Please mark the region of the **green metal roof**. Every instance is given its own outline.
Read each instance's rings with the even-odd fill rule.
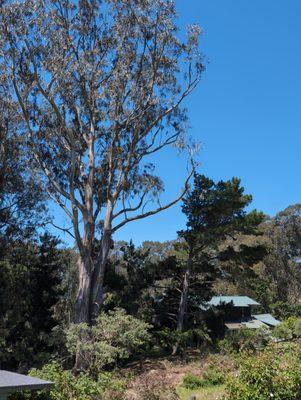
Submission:
[[[247,296],[214,296],[207,304],[212,306],[216,306],[224,304],[228,304],[233,303],[234,308],[235,307],[246,307],[254,305],[260,305],[259,303]]]

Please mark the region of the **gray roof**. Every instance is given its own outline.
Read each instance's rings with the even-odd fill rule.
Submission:
[[[273,317],[271,314],[259,314],[257,315],[252,315],[252,317],[259,321],[260,321],[270,326],[276,326],[280,324],[281,322]]]
[[[261,327],[267,327],[267,325],[260,321],[255,319],[251,319],[247,321],[233,322],[226,322],[225,325],[229,330],[236,330],[240,329],[244,327],[250,329],[257,329]]]
[[[34,390],[45,389],[49,388],[53,385],[52,382],[46,381],[40,379],[27,376],[3,370],[0,370],[0,392],[11,392],[25,390]]]
[[[253,305],[260,305],[259,303],[247,296],[214,296],[207,304],[212,306],[216,306],[224,304],[228,304],[233,303],[234,308],[235,307],[247,307]]]
[[[252,319],[248,321],[242,323],[242,327],[243,326],[250,329],[257,329],[263,327],[269,328],[267,326],[267,325],[262,322],[262,321],[254,319]]]

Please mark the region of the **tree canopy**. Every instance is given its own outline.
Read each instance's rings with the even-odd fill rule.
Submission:
[[[193,149],[186,140],[187,116],[182,103],[200,81],[203,65],[198,48],[200,29],[197,25],[188,26],[186,42],[179,40],[175,21],[176,15],[174,2],[142,0],[118,1],[114,0],[70,1],[30,0],[25,2],[5,1],[1,3],[0,28],[0,58],[1,82],[9,91],[11,99],[16,99],[18,116],[22,122],[20,128],[31,156],[31,167],[50,197],[62,208],[70,220],[73,229],[63,229],[75,238],[79,251],[79,289],[77,303],[77,320],[86,322],[98,311],[103,299],[104,274],[114,232],[134,220],[148,217],[169,207],[181,199],[187,188],[187,183],[194,170]],[[180,150],[188,150],[188,158],[191,165],[184,188],[177,198],[164,205],[156,204],[152,209],[148,205],[157,201],[164,187],[162,180],[155,173],[151,158],[153,154],[171,145]],[[98,238],[100,242],[98,253],[93,253],[94,240]]]

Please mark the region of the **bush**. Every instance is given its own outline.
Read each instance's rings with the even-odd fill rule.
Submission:
[[[132,316],[126,314],[124,310],[120,309],[116,309],[107,313],[101,313],[97,319],[95,325],[89,326],[84,323],[71,325],[67,332],[67,347],[70,353],[74,355],[79,352],[81,363],[81,368],[86,370],[95,375],[96,375],[106,366],[111,366],[117,363],[118,361],[128,359],[132,354],[134,350],[136,354],[149,340],[150,336],[148,332],[150,325]]]
[[[77,376],[73,375],[70,370],[65,370],[57,363],[55,362],[44,366],[41,370],[34,369],[30,371],[30,376],[36,377],[54,382],[54,388],[49,392],[43,391],[30,394],[28,393],[19,393],[11,396],[10,400],[93,400],[98,399],[117,400],[122,400],[125,384],[124,382],[113,377],[113,375],[109,373],[103,373],[98,376],[97,379],[93,379],[87,374],[81,374]]]
[[[203,372],[202,378],[197,376],[190,373],[185,376],[183,380],[182,386],[188,389],[192,390],[200,388],[224,384],[225,382],[228,371],[228,369],[221,368],[217,365],[209,364],[208,368]]]
[[[253,329],[244,328],[237,331],[229,332],[223,339],[218,342],[218,349],[223,353],[229,353],[238,352],[242,350],[250,350],[255,351],[264,348],[269,342],[271,337],[271,333],[269,329],[265,328]]]
[[[225,399],[232,400],[265,400],[269,399],[286,400],[300,400],[301,386],[301,350],[299,345],[285,345],[270,344],[266,349],[255,355],[250,356],[245,353],[241,358],[241,366],[239,376],[230,380],[226,391],[227,393]]]
[[[270,305],[271,313],[275,315],[277,319],[278,318],[282,320],[286,319],[290,317],[301,317],[301,304],[292,304],[280,301]]]
[[[160,349],[170,352],[176,345],[180,354],[184,352],[188,346],[193,344],[196,342],[208,345],[211,345],[212,343],[208,329],[205,325],[200,325],[199,329],[192,329],[184,331],[180,331],[171,329],[165,327],[159,330],[154,333],[154,338],[156,342]]]
[[[299,319],[296,319],[293,330],[293,333],[294,337],[299,338],[301,338],[301,318],[297,318]]]
[[[204,380],[199,377],[194,375],[190,373],[189,373],[184,377],[182,385],[184,388],[192,390],[204,387],[206,384]]]
[[[226,379],[226,372],[222,370],[215,366],[209,366],[207,370],[203,373],[203,378],[206,386],[212,386],[224,384]]]
[[[275,328],[273,332],[273,336],[280,339],[289,340],[295,339],[301,337],[301,318],[289,317],[279,325],[275,327]]]

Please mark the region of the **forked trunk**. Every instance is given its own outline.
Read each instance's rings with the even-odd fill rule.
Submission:
[[[92,319],[96,318],[99,313],[102,304],[104,300],[104,280],[107,263],[112,241],[110,231],[104,230],[103,235],[101,242],[101,247],[96,264],[94,268],[92,279],[92,289],[91,293],[90,302],[91,317]]]
[[[104,279],[107,262],[111,245],[111,237],[110,232],[104,231],[101,243],[101,247],[96,259],[92,260],[89,256],[85,258],[82,254],[79,258],[78,263],[78,273],[79,279],[78,286],[77,298],[75,306],[75,323],[87,322],[90,325],[100,312],[100,309],[104,299]]]

